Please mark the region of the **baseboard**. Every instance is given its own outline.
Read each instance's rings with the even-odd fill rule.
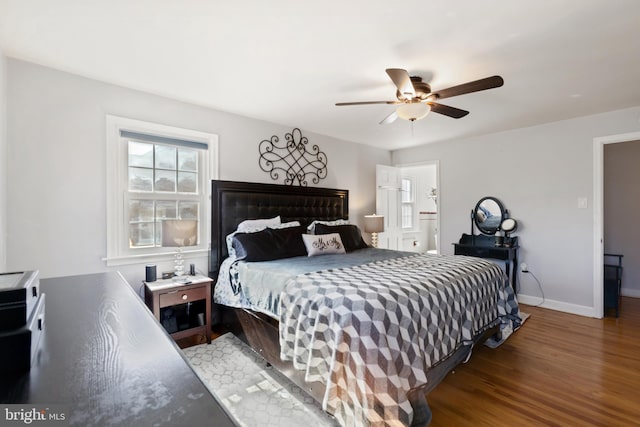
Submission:
[[[517,297],[518,302],[524,304],[529,305],[540,306],[540,307],[587,317],[598,317],[593,307],[588,306],[584,306],[558,301],[546,299],[543,301],[541,297],[518,294]]]
[[[622,287],[621,290],[621,295],[627,297],[640,298],[640,290],[638,289],[631,289]]]

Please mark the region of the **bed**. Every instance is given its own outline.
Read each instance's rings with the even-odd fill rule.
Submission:
[[[487,260],[458,256],[419,255],[369,248],[349,240],[350,235],[335,233],[351,247],[349,252],[312,257],[300,254],[299,244],[290,239],[316,220],[325,221],[325,231],[354,231],[354,227],[336,221],[349,219],[347,190],[224,181],[212,181],[212,234],[210,275],[218,280],[214,293],[214,302],[222,315],[213,322],[222,323],[315,399],[343,425],[427,425],[432,417],[425,396],[458,364],[470,355],[472,346],[489,337],[499,339],[500,329],[512,330],[519,325],[519,310],[507,278],[499,267]],[[296,256],[264,260],[274,251],[254,248],[263,242],[257,234],[239,233],[228,247],[227,239],[246,219],[267,219],[277,217],[283,223],[298,222],[289,228],[267,227],[266,235],[284,240],[286,249]],[[257,277],[257,286],[248,282]]]

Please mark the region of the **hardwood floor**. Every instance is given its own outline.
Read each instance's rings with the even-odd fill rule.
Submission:
[[[531,314],[525,325],[496,350],[479,345],[468,363],[460,366],[426,397],[434,415],[431,426],[599,426],[640,426],[640,299],[623,298],[619,318],[592,319],[521,304],[521,311]]]

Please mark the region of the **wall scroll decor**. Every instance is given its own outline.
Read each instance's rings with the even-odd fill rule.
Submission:
[[[291,185],[297,184],[301,186],[307,186],[309,180],[315,184],[327,177],[327,155],[319,149],[318,145],[313,145],[309,151],[308,146],[308,139],[302,136],[300,129],[294,128],[291,133],[285,133],[285,142],[281,143],[278,137],[274,135],[268,140],[261,141],[259,145],[259,164],[262,170],[269,173],[272,179],[277,181],[280,177],[280,173],[284,175],[284,184]]]

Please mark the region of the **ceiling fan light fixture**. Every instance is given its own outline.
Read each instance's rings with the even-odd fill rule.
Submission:
[[[396,112],[399,117],[405,120],[412,121],[418,120],[423,118],[430,112],[431,108],[428,104],[420,102],[415,102],[411,103],[407,103],[399,104],[396,109]]]

